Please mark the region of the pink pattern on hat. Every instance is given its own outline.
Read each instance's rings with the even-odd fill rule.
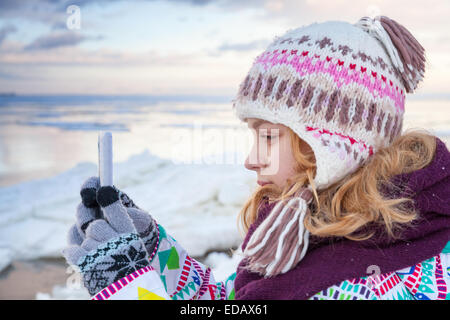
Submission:
[[[259,64],[266,70],[277,65],[292,65],[300,77],[308,76],[314,73],[323,73],[332,75],[334,82],[339,89],[343,85],[347,85],[354,83],[364,86],[371,93],[374,98],[381,98],[388,97],[393,100],[399,112],[404,112],[405,94],[397,88],[394,88],[393,82],[389,87],[388,83],[377,76],[377,72],[373,71],[371,73],[367,72],[367,68],[354,68],[346,67],[340,60],[334,61],[318,60],[314,64],[312,58],[303,54],[294,54],[286,52],[278,59],[281,53],[275,52],[266,52],[260,56],[255,60],[255,64]],[[291,55],[295,56],[288,61],[287,57]],[[383,75],[386,80],[388,77]],[[327,68],[325,65],[329,62]],[[336,68],[338,64],[340,68]],[[371,78],[375,78],[373,81]]]

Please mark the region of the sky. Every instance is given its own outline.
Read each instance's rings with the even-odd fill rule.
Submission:
[[[316,22],[338,20],[354,23],[364,16],[386,15],[405,26],[425,48],[427,59],[425,81],[420,84],[418,92],[425,94],[450,94],[450,60],[448,56],[450,45],[450,1],[446,0],[359,0],[188,0],[131,0],[127,1],[111,0],[84,0],[80,1],[60,0],[0,0],[0,92],[14,92],[18,94],[103,94],[126,95],[138,94],[151,95],[214,95],[233,96],[250,68],[253,61],[274,39],[289,30]]]

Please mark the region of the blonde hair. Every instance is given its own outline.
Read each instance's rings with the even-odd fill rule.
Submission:
[[[306,143],[288,127],[294,157],[297,161],[296,175],[288,179],[285,187],[281,189],[272,184],[257,189],[244,205],[238,216],[238,223],[246,234],[250,226],[257,218],[259,206],[265,197],[271,202],[276,202],[290,197],[301,188],[308,184],[312,186],[314,197],[304,221],[306,229],[313,235],[321,237],[343,237],[353,240],[367,240],[374,234],[362,231],[370,222],[382,225],[389,237],[395,238],[397,230],[416,219],[418,214],[411,205],[413,200],[406,197],[392,199],[383,195],[380,187],[384,187],[396,189],[397,187],[389,181],[393,176],[404,173],[409,173],[424,168],[433,160],[436,148],[436,137],[422,129],[407,131],[402,135],[396,138],[389,147],[379,149],[362,167],[326,189],[318,191],[314,186],[313,181],[316,170],[316,163],[312,150],[305,153],[301,153],[301,145]]]

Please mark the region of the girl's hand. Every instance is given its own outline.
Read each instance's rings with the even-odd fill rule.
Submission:
[[[99,188],[94,195],[98,206],[94,206],[93,195],[77,207],[77,224],[69,230],[69,246],[62,251],[63,255],[70,264],[78,266],[83,278],[85,286],[92,295],[120,279],[150,264],[148,254],[144,244],[126,208],[120,199],[119,192],[116,188],[108,186]],[[95,184],[87,184],[95,189]]]
[[[76,215],[76,223],[69,229],[68,240],[68,244],[80,244],[86,237],[85,232],[90,223],[98,219],[103,218],[102,212],[97,201],[97,192],[100,187],[100,181],[98,177],[90,177],[83,183],[80,191],[81,201],[77,208]],[[135,228],[145,245],[148,254],[151,258],[157,244],[158,236],[158,227],[156,222],[149,213],[141,209],[123,192],[113,187],[118,193],[121,201],[133,223]]]

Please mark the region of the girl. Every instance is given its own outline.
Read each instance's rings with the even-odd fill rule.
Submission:
[[[113,187],[99,187],[98,178],[89,178],[81,188],[82,202],[77,209],[77,222],[69,232],[69,245],[63,253],[68,262],[79,267],[86,286],[94,299],[234,299],[449,299],[450,236],[450,154],[445,144],[433,135],[420,131],[402,132],[406,93],[412,93],[423,78],[425,62],[424,49],[405,28],[391,19],[381,16],[374,19],[364,17],[355,24],[336,21],[313,24],[289,31],[276,39],[254,62],[232,104],[236,114],[255,133],[255,143],[244,166],[257,173],[259,187],[242,209],[239,217],[246,235],[241,248],[243,257],[235,273],[224,281],[216,282],[210,269],[195,260],[147,213],[135,205],[125,194]]]

